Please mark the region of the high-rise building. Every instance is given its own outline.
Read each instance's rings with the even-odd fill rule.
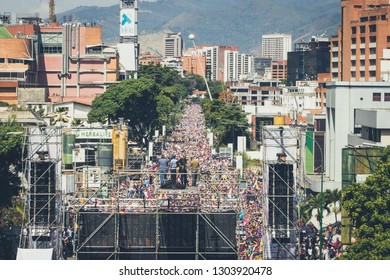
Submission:
[[[381,81],[381,59],[384,55],[384,51],[390,47],[390,22],[388,19],[390,12],[389,0],[341,0],[342,22],[338,30],[338,36],[331,39],[331,47],[332,81]]]
[[[291,86],[295,85],[297,81],[318,81],[318,74],[323,73],[330,73],[330,43],[328,38],[317,37],[313,37],[309,42],[301,42],[294,44],[294,51],[288,53],[288,63],[287,84]]]
[[[270,34],[262,35],[262,56],[265,57],[269,57],[273,59],[274,60],[287,60],[287,54],[290,50],[291,52],[292,44],[292,36],[288,34],[280,34],[276,33],[278,34]]]
[[[183,44],[181,33],[167,33],[164,38],[165,42],[165,57],[180,57],[182,56]]]

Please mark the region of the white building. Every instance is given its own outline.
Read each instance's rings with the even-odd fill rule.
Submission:
[[[349,145],[354,145],[365,142],[371,141],[374,143],[388,143],[389,131],[390,126],[388,120],[390,116],[388,112],[390,109],[390,82],[332,82],[327,85],[327,96],[326,109],[327,113],[326,128],[326,144],[325,148],[326,168],[326,175],[331,180],[335,182],[335,187],[341,188],[342,176],[342,149]],[[364,139],[364,137],[368,139],[357,142],[358,134]],[[383,136],[379,134],[378,130],[383,130]]]
[[[225,50],[224,55],[224,82],[231,82],[254,79],[253,78],[255,72],[254,67],[254,59],[252,55],[243,54],[239,54],[239,52],[235,51]]]
[[[265,57],[269,57],[276,61],[277,60],[287,60],[287,53],[292,51],[292,36],[288,34],[280,34],[276,33],[278,34],[270,34],[262,35],[262,56]]]

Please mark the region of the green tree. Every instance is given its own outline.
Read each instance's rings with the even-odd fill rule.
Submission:
[[[327,215],[331,212],[325,200],[321,199],[321,194],[317,194],[315,195],[308,195],[305,199],[300,206],[301,220],[305,222],[305,223],[309,221],[312,216],[314,211],[316,212],[315,216],[318,222],[320,219],[320,211],[322,205],[322,209],[325,210]],[[323,216],[324,218],[324,213],[325,214],[323,210]]]
[[[341,194],[342,196],[341,190],[336,190],[338,189],[333,190],[327,189],[324,194],[325,200],[328,206],[334,214],[335,216],[335,220],[337,223],[337,213],[338,215],[341,211]]]
[[[155,121],[153,120],[158,120],[157,104],[157,99],[161,91],[160,88],[154,80],[144,77],[140,77],[139,79],[135,79],[123,81],[120,84],[109,87],[107,91],[101,96],[96,98],[92,104],[92,109],[88,115],[89,122],[109,122],[118,120],[120,118],[124,118],[129,127],[129,135],[140,144],[144,143],[144,139],[149,139],[151,128],[156,126]]]
[[[238,104],[229,102],[225,102],[220,99],[216,99],[210,100],[205,98],[202,102],[202,108],[205,116],[206,124],[210,129],[212,129],[216,138],[216,146],[226,145],[229,143],[234,143],[234,147],[237,144],[235,140],[237,136],[248,136],[247,130],[250,126],[247,119],[246,114]]]
[[[349,214],[353,227],[353,236],[357,239],[355,243],[348,247],[346,254],[342,257],[345,259],[390,259],[390,148],[384,150],[384,156],[378,164],[373,174],[367,178],[364,183],[355,183],[343,190],[342,206]]]
[[[22,168],[21,164],[22,150],[22,142],[23,136],[16,133],[24,131],[20,125],[16,123],[14,119],[11,119],[3,123],[0,122],[0,189],[0,208],[12,206],[11,205],[12,198],[19,194],[20,186],[20,179],[18,175]]]
[[[176,113],[181,104],[181,100],[191,94],[193,89],[186,86],[189,85],[194,85],[189,79],[183,78],[178,75],[177,71],[167,67],[145,66],[140,67],[139,79],[135,79],[123,81],[119,84],[109,87],[103,95],[95,99],[92,104],[92,109],[88,116],[88,122],[116,122],[119,118],[123,118],[129,126],[129,137],[138,142],[139,145],[147,145],[152,135],[153,131],[162,125],[166,125],[170,124],[170,113]]]

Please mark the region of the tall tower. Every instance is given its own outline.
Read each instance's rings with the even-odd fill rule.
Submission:
[[[138,71],[139,57],[138,30],[137,31],[138,23],[138,0],[120,0],[120,19],[119,23],[120,29],[120,39],[117,48],[120,56],[119,63],[121,64],[123,71],[122,69],[120,73],[121,79],[137,78]]]

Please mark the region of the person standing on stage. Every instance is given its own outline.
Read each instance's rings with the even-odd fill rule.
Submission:
[[[195,157],[193,157],[190,163],[191,168],[192,182],[192,186],[196,186],[196,184],[199,179],[199,170],[200,164],[199,160]]]
[[[162,185],[167,179],[168,168],[169,160],[163,155],[162,155],[158,162],[158,165],[160,177],[160,185]]]
[[[177,161],[176,156],[177,155],[173,154],[169,163],[171,176],[171,180],[173,184],[176,184],[177,180],[177,165],[178,159]]]
[[[180,179],[181,183],[184,187],[184,188],[188,186],[187,166],[187,159],[185,155],[183,155],[178,162],[179,171],[180,175]]]

